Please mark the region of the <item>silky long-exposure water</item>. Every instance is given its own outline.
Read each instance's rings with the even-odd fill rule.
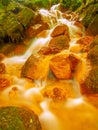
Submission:
[[[85,61],[86,54],[84,53],[85,54],[78,53],[80,48],[80,46],[76,44],[76,40],[77,40],[84,35],[84,28],[79,27],[74,24],[75,20],[74,21],[75,17],[71,16],[72,17],[69,21],[61,15],[63,15],[60,11],[55,9],[59,6],[58,5],[51,7],[51,10],[46,10],[42,9],[39,11],[42,16],[43,20],[49,23],[50,29],[46,32],[48,32],[46,37],[42,37],[36,38],[33,40],[31,45],[24,54],[25,55],[19,56],[14,56],[9,58],[5,58],[2,62],[5,64],[6,68],[6,74],[2,75],[1,76],[1,77],[5,77],[9,79],[11,85],[2,91],[0,93],[0,106],[12,105],[16,106],[20,106],[27,107],[33,110],[39,117],[42,126],[42,130],[73,130],[71,129],[78,130],[98,130],[98,125],[96,124],[98,121],[98,113],[96,109],[92,105],[88,103],[82,95],[80,89],[79,83],[84,79],[88,71],[87,68],[86,59]],[[49,77],[49,80],[47,75],[45,76],[47,77],[34,80],[34,81],[30,79],[24,78],[21,77],[21,69],[24,64],[29,57],[33,54],[37,54],[39,50],[43,47],[48,45],[51,38],[50,34],[53,30],[56,25],[60,24],[65,24],[69,27],[70,41],[70,46],[68,50],[63,50],[61,53],[68,55],[70,53],[77,55],[75,56],[82,60],[81,61],[73,78],[69,80],[57,80],[50,78]],[[56,87],[64,86],[62,87],[65,88],[66,95],[63,95],[65,100],[61,100],[61,97],[57,97],[57,99],[51,98],[51,86]],[[50,92],[50,97],[45,97],[43,94],[44,89],[48,87],[50,87],[49,94]],[[51,55],[50,57],[47,58],[51,58]],[[81,72],[80,70],[81,67]]]

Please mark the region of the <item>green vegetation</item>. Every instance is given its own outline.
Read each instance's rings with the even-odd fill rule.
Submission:
[[[79,7],[82,5],[82,0],[63,0],[62,2],[62,6],[71,10],[74,11]]]
[[[41,126],[38,118],[37,115],[34,114],[33,111],[27,109],[11,106],[7,106],[9,107],[0,107],[0,130],[41,130]]]
[[[21,41],[24,37],[24,33],[27,28],[31,25],[33,20],[34,20],[36,13],[39,9],[40,8],[47,8],[49,9],[52,5],[60,3],[62,7],[67,9],[71,11],[75,11],[75,12],[79,13],[80,17],[81,18],[83,23],[85,27],[88,27],[89,25],[98,13],[98,5],[97,1],[93,0],[84,0],[86,1],[80,0],[0,0],[0,43],[12,42],[15,43]]]
[[[0,7],[1,5],[0,12],[0,43],[12,42],[15,43],[21,41],[24,37],[24,33],[23,33],[26,28],[28,27],[35,16],[35,12],[31,9],[24,6],[17,2],[13,1],[14,2],[10,1],[12,2],[5,1],[5,2],[4,4],[1,0]]]

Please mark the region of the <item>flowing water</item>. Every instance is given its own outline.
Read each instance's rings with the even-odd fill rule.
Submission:
[[[41,13],[43,20],[49,23],[50,29],[47,34],[48,35],[44,38],[40,37],[41,38],[36,38],[33,40],[31,45],[27,50],[24,55],[20,56],[14,56],[9,58],[5,58],[3,61],[6,67],[6,72],[5,76],[9,79],[11,83],[10,87],[7,88],[0,92],[0,98],[1,102],[0,105],[2,106],[7,105],[11,105],[27,107],[33,110],[34,110],[34,112],[38,114],[42,127],[43,130],[73,130],[71,129],[78,130],[98,130],[97,127],[93,121],[92,120],[92,116],[94,120],[95,119],[97,118],[95,116],[97,112],[95,108],[86,102],[84,98],[81,93],[80,89],[79,82],[83,79],[87,69],[86,66],[85,60],[84,58],[85,56],[79,53],[77,53],[77,57],[81,57],[81,61],[83,61],[80,66],[81,66],[81,72],[77,73],[75,79],[70,80],[66,81],[60,81],[60,83],[55,84],[58,85],[63,84],[67,89],[68,87],[75,93],[75,97],[73,98],[69,96],[63,101],[57,101],[50,99],[52,98],[47,98],[42,95],[42,90],[46,87],[47,83],[51,83],[51,80],[48,81],[47,77],[46,80],[41,80],[41,79],[33,81],[29,79],[23,78],[22,79],[20,75],[21,73],[21,69],[23,65],[31,54],[37,54],[37,53],[43,46],[47,46],[51,38],[50,35],[52,31],[57,24],[62,23],[68,25],[70,34],[71,41],[70,42],[70,46],[68,52],[72,51],[73,53],[77,52],[77,49],[76,40],[83,36],[83,27],[82,29],[74,24],[74,18],[70,20],[68,20],[62,17],[62,13],[59,10],[55,9],[59,6],[57,5],[56,5],[52,7],[50,11],[48,10],[41,9],[39,12]],[[88,121],[88,125],[87,126],[86,121]],[[80,71],[80,67],[79,70],[77,71]]]

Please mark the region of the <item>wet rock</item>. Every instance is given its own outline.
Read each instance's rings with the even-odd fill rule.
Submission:
[[[6,72],[6,68],[4,63],[0,63],[0,74],[4,74]]]
[[[51,34],[52,37],[55,37],[60,35],[64,35],[65,34],[68,38],[69,36],[69,30],[68,26],[64,24],[59,24],[61,25],[57,25],[54,29]]]
[[[47,76],[49,68],[49,57],[47,57],[40,55],[42,56],[36,55],[31,55],[28,59],[24,65],[22,69],[22,70],[21,74],[23,78],[24,77],[34,80],[40,79],[38,80],[42,79],[45,79]]]
[[[68,59],[69,57],[70,67],[72,72],[75,72],[77,66],[80,60],[73,54],[69,54]]]
[[[61,51],[69,48],[69,42],[68,37],[67,37],[63,35],[59,35],[61,36],[54,37],[50,40],[49,45],[46,47],[42,47],[38,53],[41,54],[46,55],[59,53]]]
[[[70,48],[69,47],[69,40],[67,36],[61,35],[56,37],[55,37],[51,39],[48,46],[52,51],[52,52],[56,53],[61,51],[62,50]]]
[[[42,92],[43,96],[47,98],[51,98],[55,101],[64,101],[68,98],[75,98],[76,96],[76,95],[72,86],[72,83],[69,83],[64,80],[58,80],[60,81],[56,80],[52,80],[54,81],[51,81],[51,83],[48,83],[45,88],[43,88],[41,92]]]
[[[67,58],[65,54],[60,54],[55,56],[50,60],[50,67],[53,73],[57,79],[70,79],[72,75],[70,66],[70,62],[68,58],[68,56]]]
[[[42,47],[39,51],[38,53],[44,55],[48,55],[53,53],[51,49],[52,48],[46,47]]]
[[[34,26],[30,26],[26,32],[27,36],[31,38],[36,36],[41,32],[44,30],[50,29],[49,28],[49,27],[47,23],[43,23],[39,24],[35,24]]]
[[[94,38],[93,36],[85,36],[81,38],[77,41],[77,44],[80,44],[81,50],[83,52],[88,52],[90,48],[90,44],[93,42]]]
[[[90,60],[91,65],[94,66],[98,65],[98,45],[96,45],[91,49],[90,50],[87,55],[87,59]]]
[[[0,91],[4,90],[5,89],[10,86],[10,80],[8,78],[0,77]]]
[[[2,53],[0,53],[0,61],[2,61],[6,56]]]
[[[84,82],[84,84],[86,92],[91,93],[98,93],[98,81],[97,83],[98,79],[98,66],[94,66],[94,68],[93,66],[89,73],[87,77]]]
[[[98,33],[98,25],[97,27],[98,21],[98,14],[97,14],[89,25],[87,29],[87,33],[90,35],[96,36]]]
[[[93,41],[92,41],[90,45],[90,49],[91,49],[95,46],[98,45],[98,35],[96,35],[96,36]]]
[[[90,44],[90,48],[87,54],[87,58],[90,62],[92,67],[93,66],[97,66],[98,64],[98,34],[94,39],[92,43]]]

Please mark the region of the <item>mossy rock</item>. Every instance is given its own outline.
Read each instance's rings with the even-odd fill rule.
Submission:
[[[92,66],[96,66],[97,65],[98,67],[98,45],[96,45],[91,49],[90,50],[88,53],[87,57],[90,61]]]
[[[31,25],[33,20],[35,17],[36,13],[31,9],[26,7],[19,3],[14,1],[10,1],[8,5],[7,6],[3,6],[3,5],[1,2],[0,5],[2,5],[2,8],[0,8],[0,43],[6,43],[10,42],[15,43],[22,41],[24,38],[25,33],[24,33],[27,28]]]
[[[35,115],[33,111],[26,109],[13,106],[8,106],[6,107],[0,107],[0,130],[41,130],[41,126],[37,115],[36,114]]]
[[[90,90],[91,93],[98,93],[98,66],[94,66],[94,68],[93,66],[87,78],[86,79],[84,84],[85,84],[86,89]]]
[[[98,22],[98,14],[97,14],[89,25],[87,31],[87,33],[90,35],[94,35],[95,37],[98,33],[98,24],[97,26]]]

